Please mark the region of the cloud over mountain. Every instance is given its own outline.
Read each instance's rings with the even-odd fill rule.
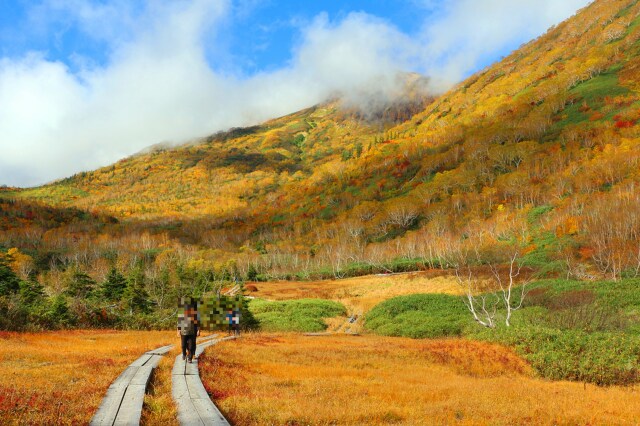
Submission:
[[[0,59],[0,184],[34,185],[113,162],[150,145],[164,141],[178,142],[234,126],[246,125],[301,109],[340,93],[354,102],[365,102],[372,91],[383,95],[395,92],[398,71],[417,71],[432,77],[434,91],[440,91],[455,83],[497,52],[542,33],[548,27],[566,18],[588,1],[522,0],[516,2],[501,0],[476,1],[455,0],[442,7],[425,2],[424,8],[432,11],[419,34],[407,34],[384,19],[359,11],[334,20],[322,13],[308,22],[298,22],[299,36],[289,61],[280,68],[247,76],[229,66],[222,58],[228,57],[223,43],[218,43],[218,34],[230,26],[232,2],[223,0],[194,0],[150,2],[137,9],[122,0],[96,3],[83,0],[49,0],[31,8],[30,23],[36,31],[47,33],[53,20],[63,20],[104,49],[103,61],[77,55],[64,62],[49,59],[47,53],[35,50]]]

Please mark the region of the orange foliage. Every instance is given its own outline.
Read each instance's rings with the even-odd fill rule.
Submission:
[[[429,424],[618,424],[636,421],[640,404],[634,389],[612,387],[603,389],[577,383],[545,381],[533,378],[529,367],[511,351],[497,345],[461,340],[417,340],[368,336],[355,337],[342,335],[315,337],[287,334],[250,334],[237,341],[224,342],[207,350],[200,362],[202,379],[208,392],[232,422],[245,425],[272,424],[399,424],[408,425],[423,424],[427,418]]]
[[[200,144],[157,150],[38,188],[1,191],[8,196],[36,199],[52,204],[89,209],[122,217],[124,222],[117,225],[105,218],[88,218],[80,212],[67,211],[61,224],[37,219],[50,213],[30,206],[16,208],[17,213],[0,217],[0,228],[8,230],[0,244],[25,250],[47,243],[43,249],[55,254],[69,247],[69,259],[76,253],[76,244],[64,241],[73,234],[83,245],[79,257],[99,274],[101,270],[89,255],[113,249],[107,241],[92,250],[99,234],[108,235],[130,259],[160,248],[181,248],[180,259],[190,256],[238,260],[238,264],[260,264],[266,271],[284,275],[307,270],[333,270],[337,276],[348,262],[378,263],[396,258],[422,256],[429,241],[447,234],[453,242],[463,236],[466,228],[480,220],[489,231],[491,218],[505,210],[524,211],[535,205],[554,207],[548,214],[555,221],[584,214],[579,208],[567,213],[568,206],[587,205],[601,193],[640,183],[640,111],[640,62],[636,48],[640,35],[640,2],[594,1],[575,16],[500,61],[462,82],[434,101],[414,95],[407,106],[392,105],[373,122],[335,100],[248,128],[234,129],[204,138]],[[580,241],[590,238],[576,218],[560,225],[555,232]],[[387,212],[402,200],[414,200],[411,221],[394,220]],[[155,235],[169,228],[168,244],[140,245],[137,238],[145,232]],[[401,240],[417,227],[425,230],[423,243],[410,245]],[[407,78],[409,92],[415,95],[420,87],[415,76]],[[359,206],[365,204],[376,214],[361,216]],[[620,243],[627,250],[638,241]],[[267,250],[252,250],[260,242]]]
[[[562,224],[556,228],[556,236],[561,237],[565,235],[574,235],[578,233],[580,225],[580,217],[571,216],[566,218],[563,224]]]
[[[3,424],[87,424],[97,409],[109,385],[127,366],[144,352],[175,341],[174,333],[155,331],[142,331],[120,332],[106,330],[90,331],[72,331],[33,333],[1,333],[0,338],[0,416]]]

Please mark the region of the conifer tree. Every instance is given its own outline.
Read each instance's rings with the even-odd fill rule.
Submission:
[[[9,265],[9,259],[0,253],[0,296],[6,296],[10,294],[15,293],[19,290],[20,279],[11,268]]]
[[[123,274],[122,274],[113,266],[110,270],[105,280],[101,285],[101,293],[107,300],[112,301],[118,301],[122,299],[124,292],[127,287],[127,280]]]
[[[145,285],[146,278],[143,265],[139,264],[132,270],[127,280],[127,285],[124,291],[123,298],[126,302],[131,314],[137,312],[148,313],[150,308],[149,296],[146,290]]]
[[[51,304],[46,314],[51,324],[57,324],[63,327],[73,326],[74,321],[68,306],[67,301],[64,295],[61,294],[52,299]]]
[[[43,300],[45,295],[44,288],[37,280],[33,279],[27,281],[20,281],[20,288],[19,292],[22,300],[25,304],[32,305],[37,302]]]
[[[256,281],[258,276],[258,272],[254,265],[252,264],[250,264],[248,268],[247,275],[247,281]]]
[[[72,275],[69,281],[68,287],[66,291],[67,295],[78,298],[85,298],[91,294],[95,288],[96,283],[90,276],[83,272],[79,270],[75,270]]]

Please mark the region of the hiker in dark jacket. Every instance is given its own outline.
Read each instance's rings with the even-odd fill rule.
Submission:
[[[181,339],[182,355],[182,359],[184,360],[188,357],[188,362],[191,363],[195,353],[196,347],[196,336],[200,336],[200,331],[198,326],[197,311],[192,306],[188,306],[185,310],[185,315],[179,315],[178,321],[177,334]]]

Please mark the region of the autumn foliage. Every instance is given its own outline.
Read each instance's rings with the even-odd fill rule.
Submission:
[[[13,261],[15,272],[24,280],[30,277],[42,284],[51,297],[69,290],[71,269],[85,273],[100,286],[113,268],[129,279],[141,271],[150,306],[168,307],[167,301],[193,285],[201,292],[238,277],[262,280],[272,278],[307,279],[451,267],[446,261],[452,247],[469,242],[472,235],[488,235],[495,246],[508,242],[526,247],[524,261],[544,274],[590,279],[635,276],[640,273],[640,225],[636,220],[640,174],[640,85],[640,3],[620,0],[594,2],[569,19],[435,99],[424,95],[414,77],[408,78],[409,104],[386,106],[374,114],[357,113],[338,99],[248,128],[232,129],[181,147],[158,147],[95,171],[84,172],[41,187],[21,190],[9,188],[0,191],[0,246],[28,256]]]
[[[207,351],[200,363],[203,381],[211,397],[232,422],[245,425],[269,424],[422,424],[426,418],[430,423],[493,424],[614,424],[637,419],[638,401],[633,389],[619,388],[604,389],[577,383],[544,381],[533,377],[529,366],[507,349],[501,346],[455,339],[419,341],[409,339],[368,336],[332,336],[314,337],[285,334],[254,334],[237,341],[218,344],[213,351]]]
[[[112,381],[132,362],[144,352],[172,342],[174,334],[167,332],[115,332],[111,330],[95,331],[78,330],[74,331],[39,333],[15,333],[3,332],[0,336],[0,416],[3,424],[48,424],[65,425],[88,424],[98,407]]]

